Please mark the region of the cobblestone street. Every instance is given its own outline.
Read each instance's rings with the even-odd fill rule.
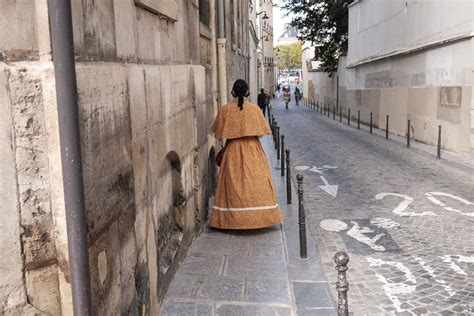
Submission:
[[[284,104],[276,99],[273,103],[273,113],[280,127],[280,133],[285,135],[285,146],[291,150],[292,177],[299,173],[304,174],[305,202],[309,229],[315,242],[327,280],[336,280],[333,259],[334,252],[341,250],[347,251],[350,257],[348,274],[350,311],[357,315],[375,315],[395,313],[402,315],[438,314],[445,315],[474,315],[474,170],[472,162],[460,158],[455,162],[457,156],[446,153],[446,159],[437,160],[433,148],[423,149],[426,145],[416,144],[407,149],[401,138],[391,135],[388,141],[378,131],[371,135],[365,127],[357,131],[357,121],[348,126],[346,118],[339,122],[339,117],[329,117],[303,106],[297,107],[291,102],[289,110],[285,110]]]

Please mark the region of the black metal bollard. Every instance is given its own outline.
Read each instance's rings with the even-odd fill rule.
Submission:
[[[277,147],[276,145],[277,149],[276,147],[277,153],[277,160],[281,159],[280,158],[280,128],[281,127],[277,126],[277,139],[276,143]]]
[[[333,106],[333,120],[337,119],[336,118],[336,108],[337,107]]]
[[[272,115],[273,117],[272,111],[269,107],[268,109],[268,119],[270,127],[272,123],[271,120]]]
[[[342,122],[342,108],[343,110],[342,106],[339,108],[340,122]]]
[[[285,174],[285,154],[284,135],[281,135],[281,176],[283,177]]]
[[[307,248],[306,227],[305,216],[303,196],[304,191],[303,186],[303,175],[298,173],[296,177],[298,184],[298,199],[299,221],[299,227],[300,249],[300,259],[307,259]]]
[[[358,112],[358,123],[357,128],[360,129],[360,109]]]
[[[326,116],[326,106],[323,102],[322,104],[323,110],[323,115]]]
[[[438,130],[438,138],[437,155],[437,159],[441,159],[441,139],[442,127],[443,126],[439,125]]]
[[[278,147],[278,134],[277,130],[279,129],[277,122],[275,124],[275,149],[275,151]]]
[[[407,147],[410,147],[411,129],[411,123],[409,119],[407,122]]]
[[[390,138],[389,137],[389,115],[387,115],[386,118],[386,139]]]
[[[370,132],[372,135],[372,127],[373,123],[372,122],[373,120],[372,119],[373,115],[371,111],[370,116]]]
[[[350,125],[350,120],[351,116],[350,111],[351,113],[350,108],[348,108],[348,125]]]
[[[275,119],[273,115],[272,114],[272,119],[271,119],[272,121],[271,128],[273,139],[274,142],[275,140]]]
[[[349,257],[346,253],[341,251],[336,253],[334,257],[334,261],[336,264],[336,269],[338,272],[338,279],[336,283],[336,289],[338,293],[338,303],[337,301],[338,316],[348,316],[349,314],[347,293],[349,289],[349,285],[347,281],[346,272],[348,269],[347,265],[349,261]]]
[[[288,149],[285,150],[286,158],[286,175],[287,193],[287,204],[291,204],[292,203],[291,190],[291,174],[290,155],[290,150]]]

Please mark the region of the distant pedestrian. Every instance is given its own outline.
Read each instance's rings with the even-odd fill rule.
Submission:
[[[251,104],[245,97],[249,95],[249,89],[247,84],[244,80],[240,79],[234,83],[232,95],[236,98],[220,109],[213,125],[213,131],[217,139],[227,139],[224,148],[218,155],[222,158],[216,159],[220,167],[214,205],[211,213],[210,226],[222,229],[254,229],[266,227],[281,223],[283,219],[276,197],[275,188],[267,159],[258,137],[270,134],[270,130],[258,106]]]
[[[288,105],[291,100],[291,95],[289,87],[285,87],[283,90],[283,96],[285,103],[285,108],[288,109]]]
[[[299,105],[299,101],[301,97],[301,93],[298,87],[296,87],[295,90],[294,94],[295,96],[295,102],[298,107]]]
[[[263,87],[261,90],[260,88],[260,93],[258,96],[257,101],[258,105],[262,111],[264,116],[265,116],[266,109],[269,103],[267,94],[265,93]]]

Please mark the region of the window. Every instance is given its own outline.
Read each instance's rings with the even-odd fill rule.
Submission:
[[[199,16],[200,22],[201,22],[209,27],[210,27],[210,0],[199,0]]]

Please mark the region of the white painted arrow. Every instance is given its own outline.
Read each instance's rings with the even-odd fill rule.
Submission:
[[[324,186],[318,186],[327,193],[334,197],[338,196],[337,195],[338,189],[338,185],[330,185],[324,176],[320,176],[321,180],[324,182]]]

